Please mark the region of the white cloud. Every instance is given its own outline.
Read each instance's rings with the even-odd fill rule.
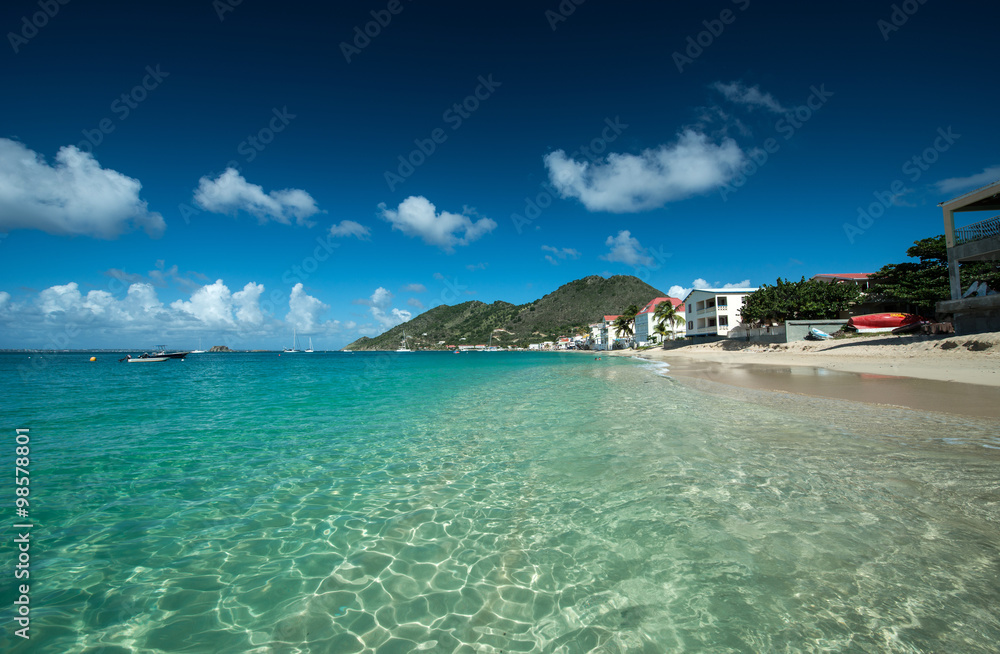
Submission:
[[[624,213],[654,209],[695,194],[709,191],[726,183],[745,160],[745,155],[734,140],[726,138],[719,144],[714,143],[704,134],[688,129],[680,134],[676,143],[661,146],[654,150],[645,150],[639,155],[611,153],[605,162],[594,163],[572,160],[560,149],[543,157],[551,182],[564,198],[573,197],[579,199],[588,210]]]
[[[243,290],[232,294],[233,303],[236,309],[236,320],[244,325],[257,326],[263,324],[265,317],[260,305],[260,299],[265,289],[263,285],[250,282],[245,285]]]
[[[371,308],[370,310],[374,319],[386,330],[399,324],[409,321],[412,317],[412,313],[406,310],[402,310],[395,308],[390,308],[394,297],[391,292],[383,287],[379,287],[373,293],[368,302]]]
[[[140,283],[132,284],[128,289],[125,297],[119,300],[106,290],[92,290],[84,295],[75,281],[64,285],[55,285],[39,292],[35,300],[27,305],[0,303],[0,310],[9,308],[8,317],[13,317],[26,326],[30,324],[36,343],[48,327],[61,339],[68,335],[81,339],[88,329],[105,332],[112,327],[117,334],[132,332],[137,328],[159,326],[167,316],[167,312],[157,298],[155,290],[150,284]],[[54,338],[41,346],[46,347],[66,347],[68,342],[61,344]],[[72,325],[72,335],[67,326]]]
[[[289,306],[290,310],[285,319],[290,324],[297,328],[298,332],[309,333],[314,333],[321,330],[328,330],[334,326],[336,321],[332,322],[320,323],[320,317],[330,307],[318,299],[307,294],[301,281],[295,285],[290,293]]]
[[[370,306],[384,310],[390,306],[393,299],[392,293],[383,287],[378,287],[373,293],[369,300]]]
[[[761,107],[775,113],[785,113],[789,111],[781,105],[770,93],[762,92],[757,85],[748,87],[739,82],[724,83],[716,82],[711,86],[719,91],[729,101],[751,107]]]
[[[691,290],[698,289],[719,289],[724,290],[740,288],[748,288],[752,286],[749,279],[733,283],[711,282],[703,278],[698,278],[692,281],[692,287],[683,287],[679,285],[673,285],[668,290],[668,296],[684,299]]]
[[[369,228],[351,220],[344,220],[337,224],[333,225],[330,230],[329,235],[336,237],[344,237],[353,236],[362,240],[366,240],[370,237],[370,232]]]
[[[337,334],[341,328],[337,320],[321,321],[321,316],[329,307],[318,299],[306,294],[301,284],[292,289],[289,300],[288,323],[279,321],[261,307],[266,287],[255,282],[246,283],[239,291],[232,293],[221,279],[198,288],[187,300],[177,300],[165,306],[157,296],[157,289],[149,282],[132,283],[120,299],[105,289],[82,292],[76,282],[52,286],[41,291],[24,303],[15,303],[9,293],[0,293],[0,324],[15,321],[22,329],[17,332],[0,329],[0,338],[6,337],[2,347],[32,347],[53,348],[76,347],[146,347],[155,342],[172,342],[174,347],[193,347],[192,336],[211,338],[239,349],[250,349],[287,343],[290,324],[294,324],[301,334]]]
[[[423,304],[419,299],[415,298],[410,298],[406,301],[408,305],[413,307],[420,311],[421,311],[425,308]],[[0,306],[2,306],[2,303],[0,303]]]
[[[552,252],[553,254],[549,255],[545,255],[545,259],[553,265],[558,265],[559,260],[574,259],[578,259],[581,255],[580,251],[570,248],[560,248],[544,245],[540,247],[544,251]]]
[[[621,230],[616,237],[608,236],[604,244],[610,248],[608,253],[599,257],[604,260],[614,262],[620,262],[635,267],[645,266],[651,268],[654,264],[654,260],[636,238],[632,237],[629,230]]]
[[[265,193],[261,186],[248,183],[234,168],[229,168],[214,180],[206,176],[201,178],[194,194],[194,200],[197,205],[209,212],[231,215],[235,215],[241,210],[257,217],[262,224],[270,220],[284,224],[291,224],[293,219],[298,225],[310,226],[314,224],[307,219],[320,212],[314,200],[305,190],[295,189],[287,189]]]
[[[674,285],[669,288],[667,292],[668,296],[678,298],[683,300],[692,289],[693,288],[688,288],[677,285]]]
[[[935,185],[941,193],[951,193],[955,191],[968,188],[973,189],[990,184],[1000,179],[1000,166],[992,166],[985,169],[980,173],[965,177],[951,178],[946,179],[936,182]]]
[[[206,325],[218,327],[227,327],[235,325],[232,313],[233,298],[228,287],[224,284],[221,278],[212,284],[203,286],[194,292],[189,301],[178,300],[169,305],[176,311],[185,313]]]
[[[158,298],[155,289],[151,284],[143,283],[134,283],[129,286],[125,300],[123,302],[126,314],[135,319],[151,316],[158,313],[164,309],[163,305]]]
[[[477,216],[474,211],[467,207],[463,208],[462,215],[444,211],[437,213],[435,205],[422,196],[410,196],[400,203],[396,210],[388,209],[385,203],[380,203],[378,207],[383,218],[391,223],[394,229],[398,229],[408,236],[419,236],[425,243],[436,246],[449,253],[453,252],[456,246],[464,246],[480,238],[497,227],[497,223],[488,218],[472,219]]]
[[[426,287],[423,284],[415,283],[404,285],[401,290],[402,292],[423,293],[427,291]]]
[[[159,213],[149,211],[146,202],[140,199],[141,182],[113,170],[102,168],[95,158],[73,146],[62,147],[56,155],[55,164],[50,166],[42,156],[15,141],[0,137],[0,230],[35,229],[58,235],[82,235],[110,239],[137,227],[143,228],[149,236],[156,238],[162,235],[166,224]]]

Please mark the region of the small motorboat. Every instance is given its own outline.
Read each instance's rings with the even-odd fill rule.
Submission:
[[[851,317],[848,321],[847,327],[854,329],[861,333],[891,332],[899,328],[911,325],[919,325],[927,321],[923,318],[915,314],[895,313],[878,313]]]
[[[166,361],[171,357],[163,356],[153,356],[147,353],[145,353],[134,358],[130,355],[126,355],[125,359],[120,359],[120,361],[130,362],[128,363],[137,362],[161,362]]]
[[[174,352],[167,353],[164,345],[158,345],[155,349],[149,356],[154,357],[162,357],[170,359],[184,359],[187,355],[191,353],[190,351]]]

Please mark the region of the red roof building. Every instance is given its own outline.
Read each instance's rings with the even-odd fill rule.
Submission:
[[[680,316],[680,321],[674,323],[673,327],[675,336],[684,334],[686,324],[683,317],[685,309],[684,302],[680,299],[667,296],[655,298],[645,305],[636,316],[634,332],[636,342],[641,344],[650,342],[658,322],[655,318],[655,312],[658,306],[664,302],[669,301]],[[666,324],[667,330],[671,329],[671,325]]]

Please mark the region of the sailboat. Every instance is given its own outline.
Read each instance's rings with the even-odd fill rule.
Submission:
[[[296,353],[301,352],[296,349],[297,345],[296,338],[296,332],[293,327],[293,343],[291,349],[287,348],[282,351],[285,353]]]
[[[309,348],[304,351],[307,353],[314,353],[311,337],[309,339]]]
[[[204,353],[205,351],[201,349],[202,338],[199,338],[199,346],[197,350],[194,350],[189,353],[191,354],[200,353]]]
[[[407,346],[405,335],[405,330],[403,333],[401,343],[401,347],[396,350],[396,352],[413,352]]]

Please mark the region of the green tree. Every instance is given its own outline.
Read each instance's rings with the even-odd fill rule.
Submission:
[[[930,317],[934,315],[936,302],[950,299],[950,287],[946,244],[944,234],[916,241],[906,252],[907,256],[918,260],[885,265],[870,277],[871,286],[868,297],[877,301],[895,301],[907,305],[908,310]],[[993,289],[1000,287],[1000,263],[987,261],[961,264],[960,271],[964,283],[969,284],[975,281],[985,282]]]
[[[658,304],[654,312],[654,319],[660,327],[665,323],[669,324],[671,333],[673,332],[675,323],[684,322],[677,309],[673,304],[671,300],[668,299]],[[659,333],[655,328],[654,332]]]
[[[763,285],[755,292],[745,297],[741,313],[741,319],[745,324],[758,325],[769,322],[781,323],[790,320],[824,319],[835,318],[861,298],[860,288],[853,284],[831,284],[810,280],[803,278],[796,283],[778,278],[775,285]]]
[[[659,337],[659,341],[664,344],[664,348],[666,344],[666,338],[669,333],[667,329],[662,322],[656,324],[654,328],[654,333]]]

